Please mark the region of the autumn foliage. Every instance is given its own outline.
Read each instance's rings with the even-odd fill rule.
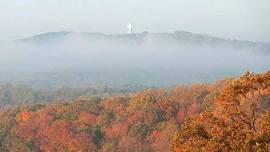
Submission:
[[[184,151],[233,151],[237,150],[244,151],[265,151],[269,150],[270,120],[270,112],[268,112],[270,95],[270,72],[264,74],[256,74],[248,73],[239,79],[228,79],[216,82],[212,84],[196,84],[189,86],[177,86],[173,88],[159,89],[148,89],[135,93],[110,96],[94,97],[81,96],[73,101],[65,102],[55,102],[47,104],[35,104],[24,106],[4,108],[0,112],[0,152],[26,152],[30,151],[39,152],[119,152],[158,152],[175,151],[179,152]]]
[[[247,151],[251,152],[256,151],[270,151],[270,136],[269,132],[270,114],[269,108],[270,106],[269,102],[270,92],[270,72],[263,74],[259,74],[247,73],[238,79],[231,82],[214,101],[214,107],[203,112],[187,120],[181,129],[176,135],[171,149],[173,152],[192,151]]]

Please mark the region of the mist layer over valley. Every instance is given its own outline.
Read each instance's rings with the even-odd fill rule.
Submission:
[[[111,34],[63,32],[46,33],[28,38],[15,41],[0,46],[0,79],[1,83],[12,83],[29,85],[36,88],[56,88],[65,86],[70,87],[100,86],[121,87],[126,85],[151,87],[168,86],[172,86],[180,83],[189,84],[193,82],[209,82],[229,76],[238,76],[242,73],[248,70],[256,72],[263,72],[270,68],[270,44],[268,43],[228,40],[218,38],[205,35],[191,33],[182,32],[167,33]]]

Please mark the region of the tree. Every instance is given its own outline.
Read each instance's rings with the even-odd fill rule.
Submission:
[[[220,96],[216,99],[214,108],[202,113],[187,120],[179,133],[175,135],[174,141],[172,145],[172,151],[199,151],[203,150],[208,151],[266,151],[270,150],[268,138],[269,134],[266,130],[268,124],[270,123],[268,117],[269,112],[258,108],[261,102],[261,92],[264,92],[270,88],[270,72],[263,74],[253,74],[248,72],[243,76],[240,79],[232,81],[222,92]],[[270,91],[268,95],[270,95]]]

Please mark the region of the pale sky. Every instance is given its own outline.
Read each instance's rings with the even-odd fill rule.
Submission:
[[[8,41],[26,37],[45,32],[60,31],[92,32],[113,33],[122,33],[127,32],[127,24],[131,21],[135,26],[135,32],[141,32],[145,31],[152,32],[173,32],[179,30],[212,35],[225,38],[258,41],[265,41],[270,42],[270,0],[0,0],[0,41]]]

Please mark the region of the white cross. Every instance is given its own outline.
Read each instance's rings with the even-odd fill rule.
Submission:
[[[133,33],[133,26],[130,22],[128,25],[128,33],[131,34]]]

